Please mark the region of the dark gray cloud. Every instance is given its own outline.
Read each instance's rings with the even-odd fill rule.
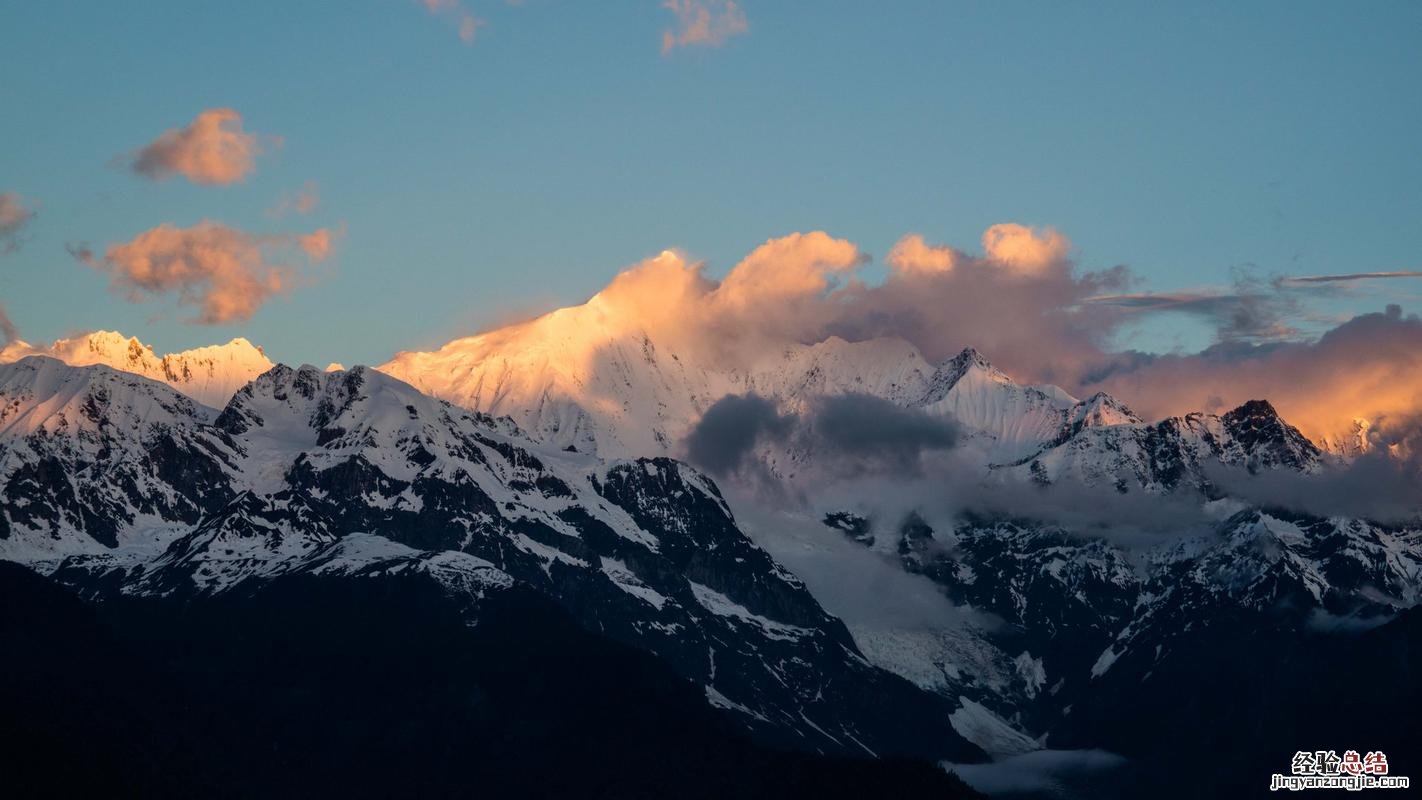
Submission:
[[[900,472],[917,469],[925,452],[950,449],[957,444],[960,433],[957,424],[946,418],[899,406],[887,400],[867,394],[847,394],[819,398],[812,403],[808,415],[808,434],[813,436],[820,450],[858,471],[874,471],[885,469]]]
[[[917,474],[925,454],[952,449],[959,440],[959,427],[951,420],[914,409],[904,408],[873,395],[849,394],[819,397],[810,401],[803,413],[781,413],[774,401],[755,394],[726,396],[711,406],[692,429],[684,444],[687,460],[718,477],[746,471],[756,448],[766,442],[784,442],[797,454],[809,454],[809,469],[821,477],[857,475],[868,473]]]
[[[720,399],[707,410],[688,436],[685,443],[688,461],[716,476],[724,476],[739,470],[759,442],[766,438],[775,439],[783,438],[794,424],[794,417],[781,416],[774,402],[755,394],[729,395]]]

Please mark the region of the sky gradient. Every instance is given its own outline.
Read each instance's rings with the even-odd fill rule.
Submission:
[[[0,186],[32,213],[0,249],[0,297],[21,336],[34,343],[97,327],[136,335],[162,352],[245,336],[285,362],[379,363],[392,355],[587,298],[621,269],[672,246],[708,263],[718,277],[767,239],[817,229],[851,240],[876,258],[863,276],[881,276],[891,247],[908,232],[978,254],[987,227],[1009,221],[1061,231],[1081,269],[1128,265],[1138,280],[1125,303],[1168,303],[1167,293],[1232,292],[1281,277],[1415,271],[1422,228],[1421,4],[1261,3],[1188,6],[741,1],[743,20],[700,34],[654,0],[597,3],[359,0],[341,5],[298,1],[253,8],[227,3],[7,4],[0,20]],[[135,304],[74,251],[94,258],[165,223],[184,230],[207,220],[241,233],[258,248],[278,247],[294,273],[244,320],[197,312],[168,291]],[[259,150],[239,179],[213,183],[133,168],[141,150],[210,109],[233,108]],[[1415,312],[1422,281],[1403,277],[1334,282],[1285,311],[1298,337],[1395,302]],[[1164,313],[1123,329],[1123,347],[1198,350],[1219,337],[1212,317]],[[320,229],[333,237],[319,258],[298,239]]]

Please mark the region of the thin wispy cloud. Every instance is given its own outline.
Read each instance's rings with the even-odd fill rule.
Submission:
[[[319,204],[320,200],[319,187],[315,181],[306,181],[299,189],[293,192],[286,192],[281,195],[276,204],[267,210],[266,215],[274,219],[279,219],[292,214],[307,215],[314,211]]]
[[[749,32],[749,26],[746,15],[735,0],[665,0],[661,6],[676,15],[676,24],[664,30],[662,35],[661,50],[664,55],[679,47],[719,47],[731,38]]]
[[[1403,278],[1417,278],[1422,277],[1422,271],[1416,270],[1402,270],[1396,271],[1361,272],[1330,275],[1306,276],[1290,276],[1279,279],[1280,285],[1316,284],[1327,283],[1343,283],[1369,280]]]
[[[0,254],[13,253],[21,247],[24,241],[23,232],[36,216],[36,212],[31,208],[27,208],[23,198],[15,192],[0,193]]]
[[[257,134],[243,130],[241,114],[230,108],[215,108],[202,111],[188,126],[166,130],[155,140],[134,153],[129,161],[129,167],[136,173],[151,180],[162,181],[180,175],[195,184],[224,185],[242,181],[255,170],[255,159],[263,150]]]
[[[1187,315],[1205,322],[1213,329],[1217,341],[1276,341],[1297,338],[1302,332],[1288,321],[1296,310],[1296,303],[1289,297],[1267,291],[1256,281],[1236,283],[1235,290],[1209,289],[1160,293],[1133,293],[1104,295],[1088,298],[1084,302],[1094,305],[1115,307],[1135,314],[1172,313]]]
[[[270,298],[289,291],[299,282],[301,265],[323,261],[330,256],[336,234],[325,228],[307,234],[254,235],[213,221],[204,221],[184,229],[166,223],[142,233],[130,241],[109,245],[101,258],[86,246],[71,246],[70,253],[81,262],[110,276],[110,286],[133,303],[175,294],[180,305],[197,307],[198,315],[186,321],[202,324],[220,324],[247,320]]]
[[[0,303],[0,344],[7,345],[20,339],[18,329],[10,318],[4,305]]]

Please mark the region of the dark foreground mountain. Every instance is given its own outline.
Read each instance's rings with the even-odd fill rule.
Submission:
[[[214,597],[177,603],[147,596],[85,604],[67,589],[18,565],[0,562],[0,739],[0,768],[7,796],[206,797],[338,796],[563,797],[771,797],[887,793],[901,797],[971,797],[957,780],[927,763],[838,759],[753,745],[741,727],[706,704],[702,694],[654,657],[584,631],[552,602],[529,588],[511,585],[490,591],[477,601],[477,624],[450,604],[444,588],[425,572],[327,576],[294,574]]]

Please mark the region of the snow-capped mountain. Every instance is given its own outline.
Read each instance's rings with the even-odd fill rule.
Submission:
[[[971,677],[922,669],[923,663],[962,663],[963,646],[948,643],[921,653],[875,652],[878,662],[930,690],[961,699],[960,713],[984,727],[999,726],[995,737],[975,741],[1012,747],[1065,735],[1078,745],[1099,744],[1084,736],[1077,719],[1086,710],[1097,727],[1108,727],[1114,695],[1122,687],[1137,687],[1161,670],[1178,675],[1168,690],[1194,691],[1189,665],[1204,650],[1263,629],[1274,640],[1316,639],[1316,648],[1347,647],[1347,634],[1380,626],[1418,605],[1422,595],[1422,528],[1246,508],[1196,532],[1112,539],[1057,524],[1019,520],[962,519],[948,529],[935,529],[914,514],[899,522],[877,523],[845,511],[826,516],[825,526],[853,541],[899,560],[909,571],[930,577],[958,602],[998,615],[1009,627],[981,634],[990,648],[974,645],[975,652],[997,654]]]
[[[1377,625],[1415,606],[1422,595],[1422,534],[1414,527],[1246,507],[1212,481],[1216,469],[1318,474],[1335,462],[1260,400],[1229,411],[1145,422],[1108,394],[1077,400],[1056,387],[1020,385],[971,348],[935,366],[901,340],[828,340],[765,354],[751,370],[720,369],[643,335],[634,348],[618,333],[590,351],[580,317],[544,345],[482,341],[433,354],[405,354],[383,369],[412,375],[459,402],[445,403],[382,371],[273,367],[245,385],[218,412],[154,381],[98,365],[75,367],[39,356],[0,366],[0,557],[31,562],[88,598],[209,598],[240,594],[288,577],[422,575],[456,598],[518,586],[548,598],[590,631],[654,655],[764,742],[848,755],[893,754],[952,760],[1011,757],[1061,741],[1084,747],[1116,734],[1100,710],[1163,670],[1189,678],[1188,659],[1214,639],[1266,628],[1281,641]],[[819,398],[866,394],[962,429],[954,454],[977,466],[983,485],[1094,498],[1195,503],[1190,525],[1104,531],[1027,505],[987,515],[969,506],[950,519],[878,502],[881,483],[835,483],[835,507],[799,509],[825,521],[822,532],[936,587],[971,618],[935,624],[837,619],[827,595],[771,558],[710,478],[671,458],[703,412],[728,394],[757,394],[788,415],[812,414]],[[782,476],[813,469],[817,455],[790,436],[756,452]],[[527,324],[547,339],[557,327],[543,319]]]
[[[397,551],[380,570],[433,569],[449,580],[497,582],[501,574],[552,599],[589,630],[654,654],[763,740],[824,752],[971,758],[980,751],[959,737],[949,720],[954,704],[868,664],[842,622],[826,613],[802,583],[744,537],[714,483],[683,464],[664,458],[608,462],[530,442],[512,423],[448,405],[376,371],[274,367],[243,388],[217,414],[161,384],[102,366],[72,367],[42,356],[4,366],[0,380],[5,415],[0,437],[3,497],[0,557],[34,563],[88,596],[204,597],[350,558],[335,555],[358,543],[368,552],[374,539],[346,540],[355,534],[378,536]]]
[[[1139,487],[1156,493],[1194,487],[1211,494],[1210,467],[1242,468],[1252,472],[1275,469],[1312,473],[1324,468],[1326,460],[1323,452],[1280,416],[1267,401],[1250,401],[1222,415],[1195,413],[1150,424],[1134,421],[1078,429],[1009,467],[1041,484],[1073,479],[1085,485],[1107,485],[1123,492]]]
[[[453,404],[512,419],[539,440],[613,457],[675,454],[687,433],[713,403],[729,394],[756,394],[779,402],[788,412],[801,410],[816,397],[851,393],[872,395],[905,406],[951,417],[971,430],[991,461],[1011,461],[1034,453],[1072,429],[1139,421],[1124,405],[1103,394],[1081,402],[1055,386],[1018,385],[971,348],[935,366],[907,341],[888,338],[851,342],[834,336],[813,344],[788,343],[750,358],[749,365],[730,365],[702,347],[655,340],[651,333],[624,320],[595,297],[583,306],[565,308],[526,323],[450,342],[435,352],[404,352],[377,368]]]
[[[11,342],[0,351],[0,363],[13,362],[30,355],[46,355],[76,366],[99,364],[141,375],[165,383],[202,404],[220,409],[236,390],[273,366],[262,350],[241,337],[222,345],[213,345],[160,356],[136,338],[109,331],[96,331],[57,341],[46,347],[37,347],[21,341]]]
[[[870,395],[956,423],[967,435],[964,445],[981,465],[1042,483],[1074,478],[1085,483],[1164,492],[1186,486],[1209,490],[1208,471],[1215,466],[1317,470],[1326,455],[1280,418],[1267,403],[1252,403],[1223,415],[1197,413],[1148,424],[1119,400],[1102,392],[1081,401],[1054,385],[1021,385],[970,347],[935,366],[907,342],[891,338],[852,342],[833,337],[814,344],[788,344],[756,356],[749,367],[727,365],[704,348],[655,341],[647,331],[620,319],[595,297],[585,305],[563,309],[526,323],[455,341],[432,353],[403,353],[379,368],[454,404],[510,418],[540,441],[611,457],[680,454],[685,437],[716,401],[731,394],[755,394],[771,400],[786,413],[801,412],[820,397],[853,393]],[[757,456],[779,477],[814,473],[815,452],[799,442],[763,446]]]

